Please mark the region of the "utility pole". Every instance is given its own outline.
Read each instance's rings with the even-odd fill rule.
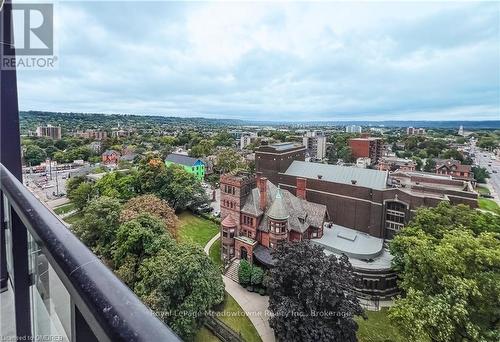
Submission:
[[[56,196],[59,196],[59,191],[58,180],[58,176],[57,167],[55,171],[56,177],[55,176],[56,180]]]
[[[50,180],[52,180],[52,165],[51,160],[52,159],[48,158],[49,164],[49,172]]]

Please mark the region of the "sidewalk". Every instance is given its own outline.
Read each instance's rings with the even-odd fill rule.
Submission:
[[[269,325],[267,312],[269,297],[260,295],[246,290],[237,283],[223,275],[223,280],[225,285],[225,289],[235,300],[245,312],[256,329],[260,336],[263,342],[275,342],[274,332]],[[207,244],[204,248],[205,253],[209,254],[210,247],[220,238],[220,234],[216,234]]]

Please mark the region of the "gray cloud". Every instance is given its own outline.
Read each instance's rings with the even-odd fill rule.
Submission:
[[[291,3],[269,4],[218,3],[122,2],[60,2],[56,14],[56,36],[60,64],[56,71],[19,70],[20,107],[25,110],[43,110],[176,115],[198,115],[270,120],[400,119],[500,119],[500,23],[498,3],[424,3],[417,4],[383,3]]]

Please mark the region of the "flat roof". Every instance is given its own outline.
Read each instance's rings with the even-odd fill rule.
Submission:
[[[366,169],[355,167],[324,164],[299,161],[293,161],[285,173],[287,175],[306,178],[317,179],[321,176],[321,180],[332,182],[352,185],[352,180],[356,181],[355,185],[380,190],[387,188],[387,172],[371,169]]]
[[[388,251],[383,247],[384,240],[379,238],[374,237],[368,234],[338,225],[333,225],[332,228],[324,227],[322,237],[318,239],[311,239],[311,242],[324,248],[325,254],[333,254],[338,256],[345,254],[354,267],[364,269],[389,269],[391,266],[392,257]]]
[[[280,151],[286,150],[299,147],[304,147],[300,144],[291,142],[285,142],[281,143],[277,143],[268,145],[268,146]]]

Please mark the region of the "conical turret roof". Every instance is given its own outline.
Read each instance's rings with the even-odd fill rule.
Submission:
[[[236,223],[234,219],[229,215],[227,215],[222,222],[221,221],[222,226],[229,228],[236,227]]]
[[[272,219],[277,220],[286,220],[289,218],[289,214],[286,208],[281,190],[278,185],[278,189],[277,189],[275,198],[272,203],[267,213],[267,216]]]

